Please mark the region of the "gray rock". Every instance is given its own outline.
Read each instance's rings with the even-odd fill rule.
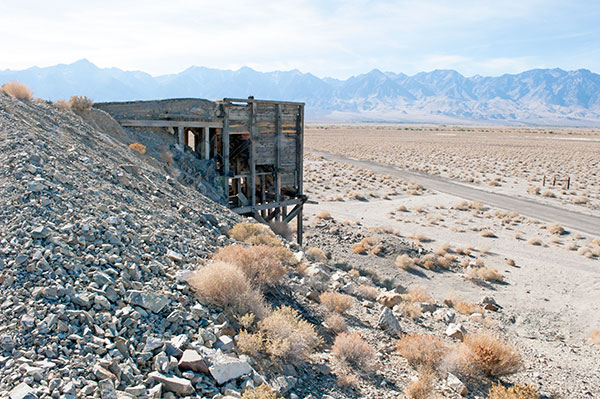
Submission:
[[[163,342],[160,338],[154,337],[148,337],[143,351],[146,352],[153,352],[158,349],[162,347],[164,343]]]
[[[42,239],[48,237],[51,233],[51,232],[47,227],[43,226],[39,226],[34,228],[31,232],[32,237],[35,239]]]
[[[142,307],[151,311],[154,313],[158,313],[166,306],[171,302],[166,296],[162,295],[152,292],[147,292],[136,290],[129,290],[125,299],[126,302],[135,305]]]
[[[455,392],[462,396],[465,396],[468,392],[467,388],[466,387],[462,381],[457,377],[451,373],[448,373],[447,379],[446,382],[447,386]]]
[[[400,325],[397,319],[392,312],[388,306],[384,306],[379,316],[378,322],[378,326],[392,335],[395,336],[402,332]]]
[[[216,344],[217,348],[221,349],[223,351],[230,351],[234,349],[234,343],[232,339],[228,336],[227,335],[223,335],[219,337],[218,338]]]
[[[245,361],[230,356],[226,356],[221,354],[210,359],[209,372],[219,385],[223,384],[229,381],[240,377],[244,375],[249,374],[253,371],[252,367]]]
[[[457,339],[461,340],[463,339],[465,334],[466,334],[466,330],[464,328],[461,323],[453,323],[449,324],[445,332],[447,336]]]
[[[186,349],[183,353],[179,361],[178,366],[180,370],[191,370],[195,372],[209,373],[209,369],[207,364],[201,355],[195,350],[191,349]]]
[[[9,399],[37,399],[37,395],[36,395],[34,390],[28,384],[24,383],[20,383],[14,388],[9,392]]]
[[[101,398],[104,399],[117,399],[117,393],[112,379],[107,379],[103,380],[98,383],[100,388],[101,394]]]
[[[149,373],[149,377],[157,382],[161,383],[166,391],[169,391],[179,395],[189,395],[194,393],[194,389],[190,380],[185,379],[174,376],[167,375],[156,371]]]
[[[166,256],[169,260],[170,259],[175,262],[182,262],[183,260],[183,255],[175,251],[168,249],[170,250],[167,250]]]
[[[271,382],[271,386],[282,394],[285,394],[296,386],[298,379],[292,376],[278,376],[275,380]]]

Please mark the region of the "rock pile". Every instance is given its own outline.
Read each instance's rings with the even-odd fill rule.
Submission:
[[[252,386],[263,381],[246,360],[235,356],[224,318],[196,301],[184,282],[186,271],[229,240],[223,233],[239,220],[237,216],[192,190],[187,189],[146,162],[143,156],[114,141],[111,137],[83,122],[81,118],[69,111],[60,111],[50,105],[22,102],[0,95],[0,290],[0,397],[21,398],[64,398],[87,397],[120,398],[196,397],[239,392],[241,385]]]

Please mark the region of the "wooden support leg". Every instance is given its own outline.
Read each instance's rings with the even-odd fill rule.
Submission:
[[[201,155],[203,159],[209,159],[210,157],[210,139],[209,128],[205,126],[202,130],[202,148]]]
[[[185,146],[185,131],[183,127],[178,127],[178,145],[179,145],[181,150],[183,151]]]
[[[303,213],[302,208],[299,209],[297,216],[297,242],[299,246],[303,246],[303,219],[302,221]]]

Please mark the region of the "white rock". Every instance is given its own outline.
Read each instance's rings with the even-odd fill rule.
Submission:
[[[448,373],[446,383],[450,389],[463,396],[465,396],[468,392],[467,388],[466,387],[459,378],[452,374],[453,373]]]
[[[383,306],[383,308],[379,316],[378,322],[378,326],[384,330],[388,331],[392,335],[396,336],[402,331],[399,323],[397,319],[392,312],[387,306]]]
[[[168,375],[156,371],[149,373],[149,377],[162,384],[165,390],[181,395],[188,395],[194,393],[194,389],[190,380],[185,379],[174,376]]]

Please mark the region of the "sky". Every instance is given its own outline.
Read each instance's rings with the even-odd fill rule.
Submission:
[[[265,0],[227,0],[223,1],[185,0],[156,1],[152,0],[2,0],[0,6],[0,69],[23,69],[33,66],[41,67],[73,62],[85,58],[100,67],[116,67],[126,70],[141,70],[154,75],[177,73],[193,65],[234,70],[245,65],[262,72],[295,69],[322,77],[344,78],[377,69],[410,75],[436,69],[454,69],[466,76],[476,75],[495,76],[538,68],[587,69],[600,73],[600,1],[508,0],[405,0],[358,0],[338,1],[316,0],[273,1]]]

